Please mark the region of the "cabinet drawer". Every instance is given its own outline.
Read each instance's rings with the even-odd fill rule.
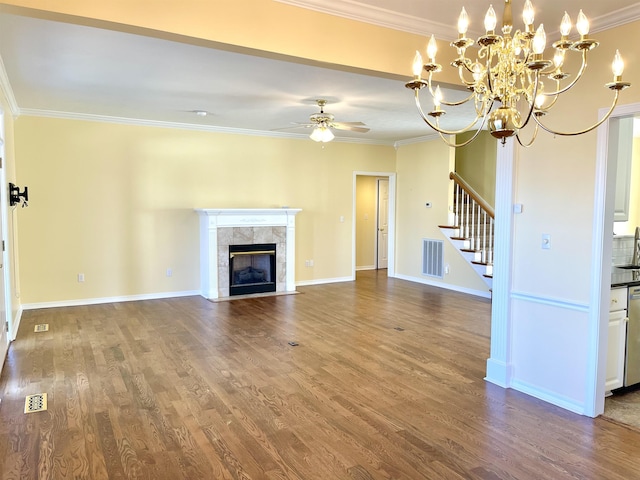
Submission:
[[[624,310],[627,308],[627,287],[617,288],[611,289],[610,302],[610,306],[609,311]]]

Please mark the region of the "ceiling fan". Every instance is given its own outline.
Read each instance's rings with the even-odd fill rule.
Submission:
[[[312,128],[314,129],[310,136],[311,139],[317,142],[328,142],[334,139],[334,135],[331,129],[345,130],[363,133],[370,131],[363,122],[338,122],[334,121],[334,115],[323,110],[328,101],[319,98],[316,102],[321,111],[310,115],[309,119],[309,123],[295,123],[300,127]]]

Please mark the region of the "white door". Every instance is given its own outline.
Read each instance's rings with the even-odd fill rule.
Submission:
[[[388,266],[388,232],[389,202],[389,179],[378,179],[378,216],[377,223],[378,227],[377,252],[377,269],[386,269]]]

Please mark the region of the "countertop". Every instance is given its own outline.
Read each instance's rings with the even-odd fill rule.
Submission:
[[[640,270],[624,269],[613,266],[611,276],[611,288],[617,287],[634,286],[640,285]]]

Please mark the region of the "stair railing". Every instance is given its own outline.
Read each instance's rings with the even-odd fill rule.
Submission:
[[[480,253],[480,262],[489,265],[493,265],[494,223],[495,214],[493,208],[461,177],[454,172],[450,172],[449,178],[454,181],[454,224],[459,230],[459,237],[469,241],[469,249]]]

